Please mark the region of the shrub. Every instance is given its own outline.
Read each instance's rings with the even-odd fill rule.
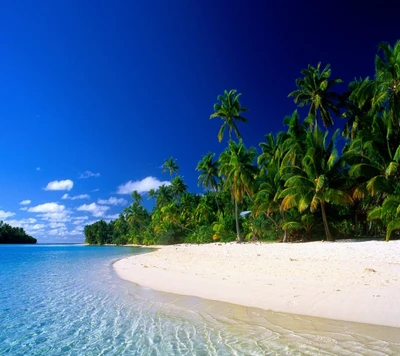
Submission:
[[[181,231],[172,229],[170,229],[165,232],[161,233],[157,238],[157,244],[162,245],[167,245],[178,244],[183,242],[183,237],[184,237]]]
[[[185,236],[184,242],[191,243],[208,243],[213,242],[213,229],[211,225],[202,225],[204,226],[199,226],[194,233],[192,233],[186,237]]]

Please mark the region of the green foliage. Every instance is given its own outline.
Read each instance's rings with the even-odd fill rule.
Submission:
[[[202,225],[204,226],[199,226],[194,232],[186,236],[184,240],[185,243],[208,243],[213,242],[213,229],[211,225]]]
[[[229,139],[232,140],[232,132],[233,130],[240,141],[241,137],[235,121],[247,123],[247,119],[241,116],[241,113],[247,111],[247,108],[241,106],[239,99],[242,94],[236,94],[236,90],[230,90],[229,92],[225,89],[224,95],[220,95],[216,98],[221,102],[214,105],[214,113],[210,115],[210,119],[217,117],[219,117],[224,121],[220,129],[218,135],[218,139],[220,143],[223,138],[224,132],[227,127],[229,128]]]
[[[217,190],[218,176],[218,171],[219,165],[218,161],[213,160],[215,154],[210,152],[205,155],[202,158],[198,163],[196,168],[200,173],[198,183],[198,185],[202,185],[204,188],[208,189]]]
[[[339,110],[337,104],[340,98],[338,94],[332,91],[331,88],[338,83],[342,83],[342,79],[329,79],[331,75],[331,71],[329,63],[321,72],[321,63],[318,63],[316,68],[308,64],[308,68],[301,71],[301,73],[305,76],[296,80],[296,85],[298,89],[292,92],[287,96],[294,97],[294,102],[300,106],[310,106],[309,113],[309,123],[312,128],[314,125],[313,121],[315,121],[315,128],[318,124],[318,117],[320,117],[324,126],[328,127],[334,124],[331,112],[338,116],[339,116]]]
[[[184,235],[182,231],[173,229],[174,228],[171,228],[166,231],[160,234],[157,238],[157,244],[160,245],[169,245],[182,243],[184,239]]]
[[[254,164],[257,153],[255,148],[246,149],[241,139],[238,143],[229,140],[229,144],[226,150],[222,152],[219,158],[220,165],[219,170],[220,175],[224,177],[225,181],[224,186],[226,190],[230,189],[232,198],[234,199],[235,207],[236,228],[237,236],[239,241],[243,240],[239,225],[238,208],[238,203],[243,201],[245,195],[252,196],[254,193],[255,183],[255,179],[258,173],[258,168]]]
[[[214,222],[212,226],[214,234],[213,235],[212,239],[215,241],[221,241],[225,242],[232,241],[235,239],[235,219],[233,216],[220,214],[219,217],[218,221]]]
[[[115,243],[112,238],[113,234],[113,223],[107,224],[105,220],[100,220],[90,225],[86,225],[84,229],[85,242],[89,244],[94,244],[101,245]]]
[[[171,157],[164,161],[163,165],[163,173],[165,172],[169,172],[171,177],[173,173],[177,174],[179,169],[179,167],[176,163],[177,160],[172,157]]]
[[[0,244],[36,244],[38,240],[34,238],[26,233],[23,228],[19,227],[14,227],[0,220]]]
[[[354,236],[355,234],[355,227],[354,223],[350,220],[343,220],[340,222],[334,222],[333,225],[334,227],[338,232],[341,236]]]
[[[375,78],[356,79],[349,84],[348,91],[340,96],[333,90],[341,79],[331,79],[331,67],[309,66],[302,73],[303,77],[296,80],[297,89],[289,94],[299,106],[309,106],[308,116],[302,121],[297,111],[284,118],[285,131],[265,135],[265,141],[260,143],[261,153],[257,158],[257,149],[245,147],[237,126],[237,122],[248,122],[241,114],[247,110],[241,105],[235,89],[220,95],[210,118],[220,117],[223,122],[217,138],[222,141],[225,129],[229,129],[230,142],[216,161],[214,153],[210,152],[203,156],[195,169],[200,172],[198,184],[209,191],[204,195],[190,194],[173,156],[164,162],[162,171],[170,173],[172,184],[148,191],[148,198],[156,200],[151,214],[142,205],[142,196],[137,192],[132,192],[132,202],[116,220],[109,223],[99,221],[84,228],[86,242],[93,244],[115,243],[160,244],[171,244],[183,242],[204,243],[213,241],[254,240],[295,240],[320,239],[324,230],[328,241],[335,236],[367,235],[372,236],[386,236],[387,240],[400,235],[400,40],[392,47],[386,43],[379,45],[375,63]],[[333,116],[339,116],[339,108],[343,109],[342,118],[346,120],[342,134],[345,138],[344,152],[338,152],[336,146],[341,131],[329,132],[317,123],[321,120],[326,129],[334,125]],[[240,211],[252,211],[248,218],[239,218]],[[233,130],[239,142],[232,141]]]

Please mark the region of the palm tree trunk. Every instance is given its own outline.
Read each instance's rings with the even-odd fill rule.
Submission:
[[[193,233],[195,233],[195,231],[191,229],[190,229],[179,223],[176,223],[178,226]]]
[[[217,197],[217,189],[214,190],[214,195],[217,206],[218,211],[219,213],[220,209]]]
[[[269,214],[265,212],[265,214],[269,220],[273,223],[277,231],[279,228],[279,226],[276,222]]]
[[[358,237],[358,218],[357,209],[355,209],[355,236]]]
[[[239,242],[243,242],[243,239],[241,233],[239,224],[238,207],[237,199],[235,197],[235,209],[236,225],[237,237]]]
[[[326,234],[327,241],[333,241],[333,239],[329,229],[329,227],[326,215],[325,206],[325,202],[321,202],[321,209],[324,226]]]
[[[283,243],[286,243],[287,241],[287,230],[284,230]],[[285,214],[283,211],[282,216],[284,222],[285,220]]]

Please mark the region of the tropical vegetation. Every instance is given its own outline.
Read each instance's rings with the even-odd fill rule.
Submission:
[[[329,241],[339,238],[367,236],[384,237],[388,240],[400,237],[400,39],[392,46],[387,43],[379,44],[375,62],[375,77],[355,78],[345,90],[339,91],[342,80],[338,78],[332,79],[331,66],[311,65],[301,71],[301,77],[296,80],[294,91],[288,94],[299,108],[282,120],[287,129],[277,133],[267,133],[257,149],[246,144],[241,136],[238,124],[248,122],[242,115],[247,109],[241,105],[239,92],[231,89],[218,96],[211,118],[219,117],[223,122],[217,136],[220,143],[227,129],[229,134],[226,147],[220,155],[209,151],[198,162],[196,168],[199,173],[198,183],[204,190],[203,194],[190,193],[177,164],[177,159],[170,157],[163,163],[163,172],[169,173],[171,182],[146,192],[147,198],[155,200],[150,212],[142,206],[142,196],[137,192],[132,192],[132,202],[117,219],[108,223],[102,220],[85,227],[86,242],[93,244],[113,243],[118,244],[134,243],[141,244],[205,243],[215,241],[279,240],[284,241],[322,239]]]
[[[0,244],[36,244],[37,240],[31,236],[26,233],[23,228],[19,227],[14,227],[0,220]]]

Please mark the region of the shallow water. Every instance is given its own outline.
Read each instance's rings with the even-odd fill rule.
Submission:
[[[118,259],[148,250],[129,247],[103,247],[68,245],[0,245],[0,354],[21,355],[396,355],[400,354],[400,329],[328,320],[276,313],[195,298],[156,292],[119,279],[112,268],[112,263]]]

